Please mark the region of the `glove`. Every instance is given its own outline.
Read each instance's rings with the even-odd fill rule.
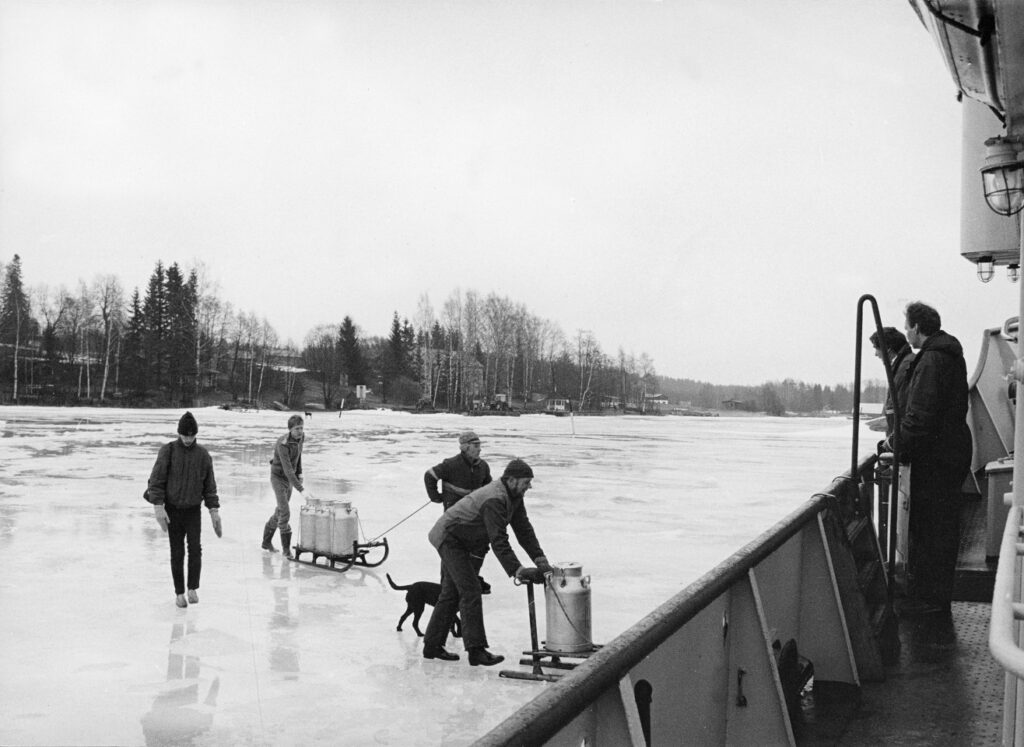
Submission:
[[[516,572],[515,577],[519,582],[540,584],[544,584],[544,574],[536,567],[521,566]]]
[[[552,567],[545,556],[538,556],[534,561],[537,567],[544,576],[554,571]]]
[[[218,538],[222,537],[222,522],[219,513],[219,509],[213,508],[210,511],[210,516],[214,531]]]
[[[155,519],[160,527],[165,533],[168,531],[169,519],[163,504],[153,505]]]

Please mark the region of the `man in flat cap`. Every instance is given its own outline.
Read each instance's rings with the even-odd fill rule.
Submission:
[[[490,483],[492,479],[488,463],[480,457],[481,445],[479,436],[474,431],[463,431],[459,437],[460,453],[447,459],[427,470],[424,476],[425,487],[430,500],[436,503],[442,503],[445,511],[472,491]],[[480,581],[483,593],[490,593],[491,586],[481,578]]]
[[[525,508],[524,497],[532,485],[533,471],[525,461],[514,458],[507,466],[500,479],[474,491],[445,511],[429,533],[429,539],[442,559],[441,589],[424,637],[423,658],[447,661],[459,660],[459,655],[445,650],[444,645],[457,612],[461,614],[463,640],[471,666],[489,666],[502,662],[504,657],[490,653],[485,632],[478,572],[489,549],[493,548],[497,559],[509,576],[526,583],[543,583],[545,574],[552,570],[540,546]],[[507,530],[511,526],[518,542],[535,565],[527,567],[521,563],[510,545]]]
[[[481,448],[480,438],[473,431],[465,431],[459,435],[460,453],[447,459],[427,470],[424,476],[425,487],[430,500],[437,503],[442,503],[445,510],[472,491],[487,484],[492,480],[488,463],[480,458]],[[438,491],[438,482],[442,485]]]

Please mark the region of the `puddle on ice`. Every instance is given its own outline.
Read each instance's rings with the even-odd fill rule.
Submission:
[[[542,545],[553,562],[579,562],[593,581],[593,640],[605,643],[826,486],[848,466],[849,420],[838,419],[475,417],[354,411],[307,420],[304,466],[307,487],[319,498],[350,500],[358,511],[363,541],[385,532],[391,554],[379,568],[354,567],[344,574],[289,563],[259,550],[262,525],[274,508],[268,466],[273,440],[284,432],[287,413],[196,409],[200,440],[213,454],[225,534],[218,540],[204,515],[201,602],[182,610],[174,608],[166,541],[142,495],[158,447],[171,439],[181,411],[4,407],[3,474],[0,478],[0,561],[4,568],[0,628],[6,669],[0,681],[0,744],[312,744],[468,745],[528,701],[544,684],[499,678],[495,670],[421,659],[421,641],[408,624],[396,631],[405,595],[388,587],[385,572],[401,583],[438,579],[439,559],[425,539],[440,510],[425,499],[423,471],[457,452],[457,433],[476,430],[495,476],[513,456],[529,460],[538,475],[526,502]],[[495,590],[483,599],[490,649],[505,656],[511,669],[530,640],[525,595],[490,556],[481,571]],[[293,520],[298,534],[299,497],[293,497]]]

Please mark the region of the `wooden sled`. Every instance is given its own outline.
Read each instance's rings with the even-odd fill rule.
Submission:
[[[293,556],[289,559],[293,562],[319,569],[341,572],[345,572],[355,565],[366,567],[376,567],[380,565],[387,559],[389,552],[388,542],[386,537],[378,541],[365,543],[353,542],[353,550],[351,554],[339,555],[315,552],[314,550],[297,545],[293,547]],[[370,554],[383,547],[383,555],[378,559],[371,561]],[[303,554],[309,554],[312,559],[304,560],[299,556]],[[320,564],[319,560],[326,561]]]

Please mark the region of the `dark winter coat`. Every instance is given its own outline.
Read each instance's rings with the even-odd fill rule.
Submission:
[[[893,372],[893,390],[897,395],[896,400],[898,404],[901,418],[905,415],[910,378],[910,372],[915,356],[909,345],[904,345],[896,354],[891,364],[891,368]],[[885,415],[887,423],[886,432],[887,437],[894,433],[896,419],[892,391],[887,394],[885,405]]]
[[[488,463],[481,458],[472,463],[461,451],[458,455],[446,459],[424,474],[425,487],[430,500],[443,504],[446,509],[463,497],[451,490],[450,486],[472,491],[489,484],[492,480]],[[444,481],[441,493],[437,489],[437,480]]]
[[[910,366],[906,406],[900,428],[900,462],[951,473],[964,473],[969,467],[972,454],[972,439],[966,420],[968,408],[968,390],[966,366],[961,345],[957,339],[940,330],[926,339]]]
[[[301,492],[303,487],[302,482],[302,461],[301,461],[304,437],[298,440],[292,439],[290,432],[278,438],[275,444],[274,455],[270,461],[271,467],[271,475],[288,481],[291,487]]]
[[[481,555],[486,554],[488,545],[494,549],[495,555],[508,575],[513,576],[522,565],[512,549],[508,538],[507,527],[511,526],[518,542],[533,561],[544,555],[527,514],[523,499],[514,497],[508,490],[503,478],[476,490],[460,500],[442,514],[428,535],[430,542],[437,549],[444,541],[450,539],[456,540],[470,553]]]
[[[219,500],[211,457],[208,451],[196,442],[187,447],[178,439],[161,446],[149,479],[147,491],[147,500],[156,505],[166,504],[179,508],[197,506],[204,502],[207,508],[220,508]]]

